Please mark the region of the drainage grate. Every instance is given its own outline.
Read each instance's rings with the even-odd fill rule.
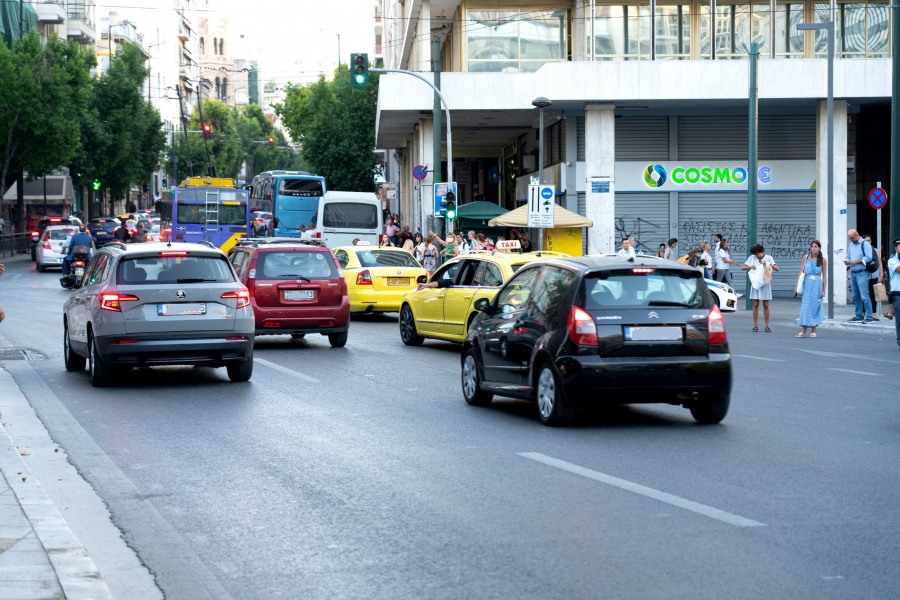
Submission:
[[[39,351],[34,349],[18,348],[8,348],[6,349],[0,349],[0,360],[42,360],[47,359],[45,355]]]

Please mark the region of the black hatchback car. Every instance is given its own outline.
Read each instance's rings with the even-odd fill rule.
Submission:
[[[548,425],[565,425],[573,419],[576,406],[588,403],[628,404],[633,403],[667,403],[687,407],[699,423],[719,423],[728,412],[732,382],[732,367],[722,315],[700,272],[693,268],[657,258],[590,256],[534,262],[522,268],[493,299],[476,301],[475,307],[481,311],[470,327],[462,355],[462,386],[465,399],[470,405],[487,405],[495,394],[536,401],[542,421]]]

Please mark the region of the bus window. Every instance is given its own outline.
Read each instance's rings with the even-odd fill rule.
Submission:
[[[321,180],[283,178],[280,183],[278,195],[301,197],[319,197],[325,194]]]
[[[368,203],[342,202],[325,202],[323,217],[323,227],[328,228],[355,229],[377,229],[378,225],[377,214],[378,209],[374,204]]]

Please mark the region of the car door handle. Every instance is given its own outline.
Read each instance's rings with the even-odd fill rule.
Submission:
[[[470,299],[474,296],[470,295],[467,295],[462,298],[466,299]]]

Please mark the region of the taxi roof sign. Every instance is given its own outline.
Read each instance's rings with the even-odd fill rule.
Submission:
[[[355,245],[358,246],[371,246],[371,244],[369,241],[365,241],[359,240],[361,241],[357,241]]]
[[[517,250],[521,249],[521,245],[519,240],[503,240],[496,243],[496,248],[502,250]]]

